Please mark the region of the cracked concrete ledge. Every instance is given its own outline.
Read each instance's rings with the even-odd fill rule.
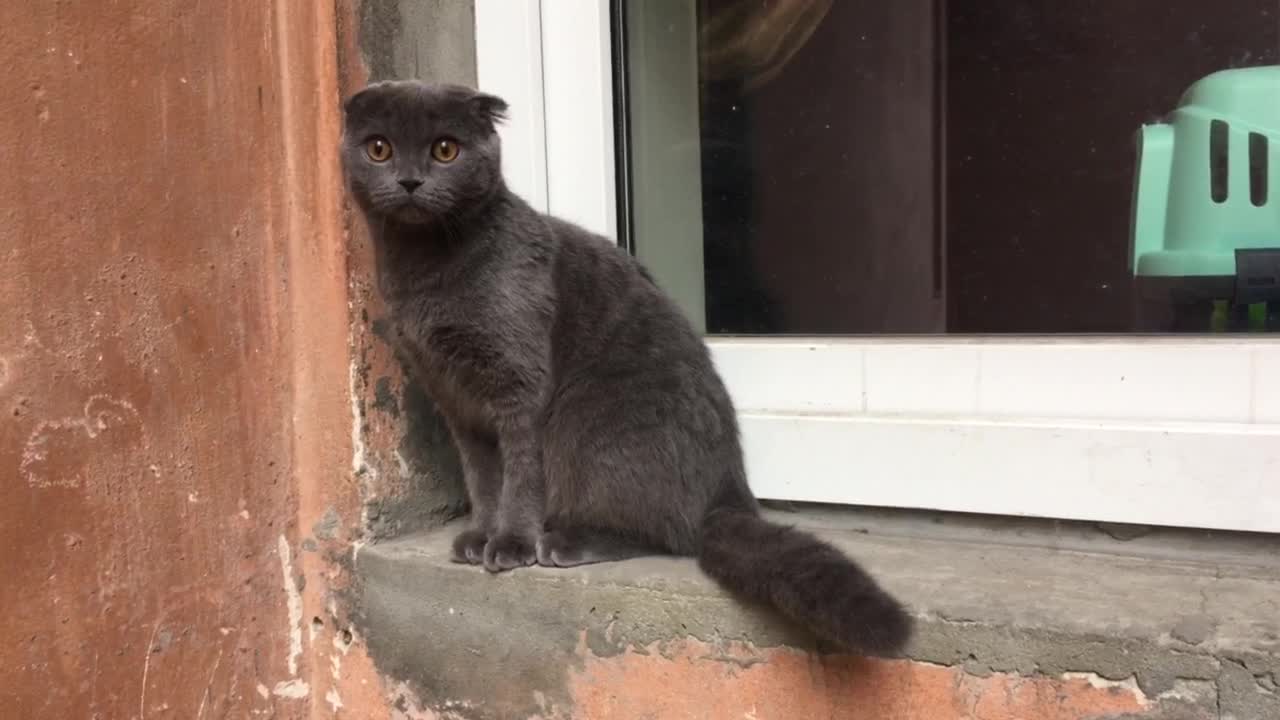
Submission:
[[[810,638],[761,609],[741,605],[704,578],[689,559],[652,558],[566,570],[529,569],[498,576],[446,560],[451,529],[368,546],[358,556],[361,619],[372,655],[382,671],[418,697],[404,699],[453,718],[680,717],[689,701],[741,707],[698,717],[806,717],[795,710],[769,715],[769,703],[817,702],[806,711],[846,718],[840,707],[879,708],[879,713],[855,717],[946,718],[1202,718],[1256,720],[1280,718],[1280,538],[1225,538],[1229,553],[1171,537],[1161,553],[1142,553],[1144,545],[1097,541],[1058,531],[1052,548],[1025,531],[965,531],[874,518],[849,524],[817,513],[786,516],[785,520],[814,528],[866,565],[919,616],[919,631],[904,659],[860,659],[823,655]]]

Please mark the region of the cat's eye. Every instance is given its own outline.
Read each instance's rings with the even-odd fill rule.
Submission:
[[[372,162],[381,163],[386,162],[392,156],[392,148],[390,142],[381,137],[373,137],[366,142],[365,147],[366,154]]]
[[[447,138],[441,138],[434,142],[431,149],[431,153],[434,159],[441,163],[451,163],[459,156],[459,147],[455,140]]]

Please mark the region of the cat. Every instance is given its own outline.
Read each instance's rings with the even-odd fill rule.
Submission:
[[[638,261],[615,244],[568,222],[538,212],[506,188],[497,128],[509,109],[501,98],[457,85],[391,81],[371,85],[345,100],[341,151],[347,185],[374,239],[377,281],[412,369],[439,407],[459,452],[472,509],[470,526],[454,538],[451,559],[497,572],[528,565],[564,567],[661,553],[695,557],[703,571],[733,593],[765,604],[846,650],[885,654],[900,651],[912,632],[912,620],[899,603],[839,550],[804,532],[765,521],[747,483],[735,410],[701,337]]]

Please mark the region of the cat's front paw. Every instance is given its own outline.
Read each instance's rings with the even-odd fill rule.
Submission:
[[[582,553],[565,534],[555,531],[548,531],[541,535],[536,546],[536,558],[539,565],[546,567],[568,567],[582,563]]]
[[[535,563],[536,559],[535,540],[531,537],[513,533],[501,533],[488,541],[485,546],[483,556],[485,568],[491,572],[498,572],[531,565]]]
[[[485,548],[488,541],[488,535],[483,530],[469,529],[461,532],[453,539],[451,559],[453,562],[477,565],[484,562]]]

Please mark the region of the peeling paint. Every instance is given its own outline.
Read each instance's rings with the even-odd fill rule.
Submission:
[[[310,692],[309,684],[297,678],[286,681],[282,681],[276,684],[271,693],[276,696],[291,699],[302,699],[308,696]]]
[[[360,483],[362,500],[360,504],[360,523],[361,533],[352,545],[352,563],[358,562],[360,550],[365,543],[364,533],[370,524],[369,503],[362,499],[370,497],[370,483],[378,477],[377,468],[368,462],[368,451],[364,440],[358,379],[359,375],[358,359],[354,355],[349,366],[349,400],[352,419],[351,434],[352,451],[351,470]],[[354,348],[356,340],[353,335],[349,340],[350,346]]]
[[[335,633],[331,643],[334,651],[329,653],[329,667],[332,686],[325,694],[325,699],[335,713],[344,706],[338,689],[342,680],[342,664],[343,658],[349,650],[349,646],[341,641],[342,633]]]
[[[1115,693],[1125,693],[1130,694],[1138,705],[1143,708],[1150,708],[1151,702],[1145,692],[1141,689],[1135,676],[1131,676],[1120,680],[1112,680],[1104,677],[1094,672],[1068,672],[1061,675],[1062,679],[1068,681],[1085,681],[1092,689],[1103,690]]]
[[[367,473],[373,478],[377,478],[377,468],[368,462],[367,449],[364,441],[363,422],[360,406],[359,380],[359,362],[354,358],[349,365],[349,389],[351,401],[352,426],[351,431],[352,453],[352,472],[361,475]]]
[[[331,688],[325,695],[325,699],[334,713],[337,713],[340,709],[344,707],[342,702],[341,697],[336,688]]]
[[[1130,692],[1143,703],[1148,702],[1145,695],[1139,686],[1136,677],[1131,676],[1120,680],[1112,680],[1104,677],[1094,672],[1065,672],[1061,677],[1065,680],[1082,680],[1088,683],[1093,689]]]
[[[287,604],[289,625],[289,652],[287,656],[287,662],[289,675],[296,678],[298,674],[298,660],[302,653],[302,629],[303,619],[302,598],[295,580],[290,547],[287,539],[283,534],[278,537],[278,551],[282,568],[283,584]]]

